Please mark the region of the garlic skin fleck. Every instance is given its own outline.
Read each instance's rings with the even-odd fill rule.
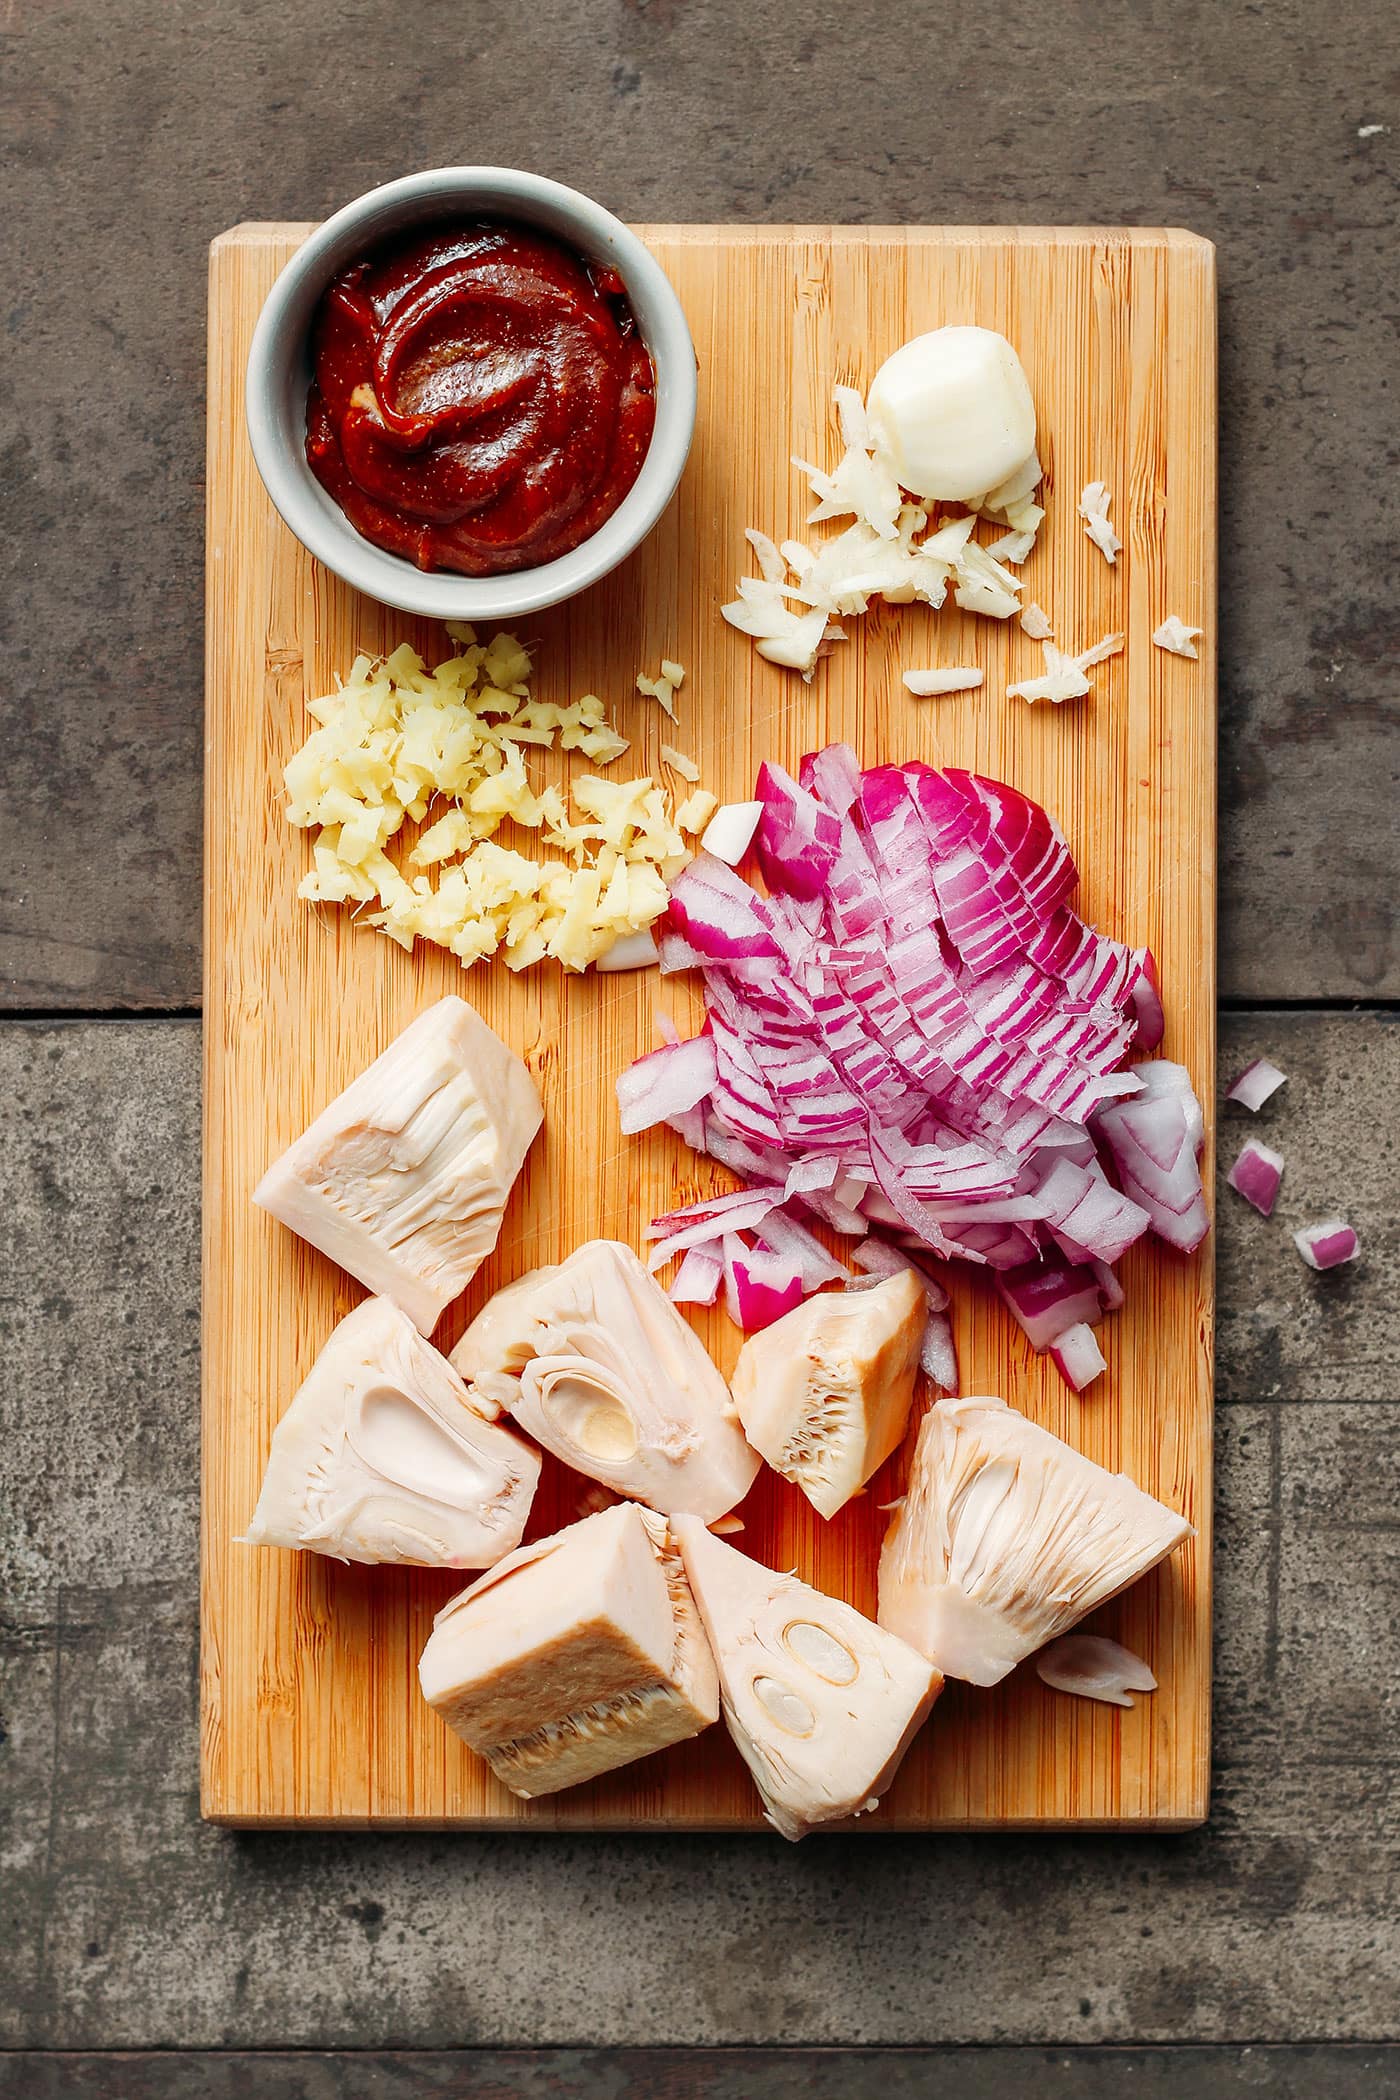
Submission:
[[[887,1458],[902,1437],[912,1403],[927,1312],[925,1289],[911,1270],[904,1270],[860,1292],[815,1294],[774,1323],[747,1338],[731,1379],[734,1398],[748,1441],[776,1471],[799,1487],[822,1516],[832,1518]]]
[[[1074,1633],[1055,1640],[1035,1658],[1036,1673],[1049,1688],[1129,1709],[1135,1706],[1131,1693],[1157,1690],[1157,1679],[1145,1662],[1126,1647],[1104,1636]]]
[[[709,1522],[731,1510],[748,1491],[761,1463],[739,1429],[729,1388],[697,1337],[631,1249],[619,1242],[587,1241],[561,1264],[532,1271],[494,1296],[461,1338],[450,1359],[484,1410],[505,1408],[533,1438],[575,1470],[667,1514],[685,1510]]]
[[[1016,1664],[1127,1587],[1193,1535],[1193,1526],[1120,1474],[1111,1474],[995,1397],[940,1400],[922,1422],[906,1491],[885,1538],[879,1569],[879,1621],[927,1656],[946,1675],[988,1687],[1001,1681]]]
[[[783,1836],[796,1842],[814,1828],[874,1809],[942,1688],[942,1676],[923,1657],[846,1604],[761,1565],[710,1533],[694,1518],[680,1517],[672,1525],[684,1559],[686,1573],[716,1661],[726,1724],[760,1791],[768,1819]]]
[[[496,1243],[510,1192],[544,1116],[539,1094],[526,1066],[463,999],[448,996],[417,1017],[371,1065],[325,1109],[264,1175],[252,1199],[374,1291],[398,1305],[428,1335],[444,1309],[460,1294]]]
[[[662,1517],[624,1502],[519,1550],[443,1608],[419,1662],[423,1696],[511,1790],[527,1800],[577,1784],[700,1732],[719,1717],[717,1675],[675,1541]]]
[[[952,325],[918,337],[898,348],[878,370],[867,397],[867,415],[876,455],[902,488],[923,499],[976,504],[1006,483],[1036,450],[1036,412],[1025,372],[1012,345],[1001,334],[978,327]]]
[[[538,1481],[540,1454],[519,1435],[476,1412],[458,1375],[397,1307],[382,1298],[370,1298],[337,1325],[275,1431],[263,1484],[245,1543],[311,1550],[349,1562],[478,1568],[490,1566],[519,1545]]]

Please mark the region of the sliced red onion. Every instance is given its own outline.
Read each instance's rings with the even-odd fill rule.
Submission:
[[[659,962],[659,951],[654,936],[648,928],[621,937],[598,958],[594,966],[599,972],[625,972],[653,966]]]
[[[959,1375],[956,1351],[952,1328],[946,1312],[931,1312],[926,1323],[921,1345],[920,1367],[927,1378],[949,1395],[958,1392]]]
[[[1081,1392],[1107,1369],[1107,1365],[1092,1327],[1082,1322],[1065,1329],[1050,1345],[1049,1352],[1065,1380],[1077,1392]]]
[[[1244,1197],[1263,1217],[1270,1217],[1274,1208],[1284,1166],[1283,1156],[1255,1139],[1247,1140],[1227,1177],[1228,1184]]]
[[[732,1321],[747,1333],[771,1325],[801,1302],[804,1292],[801,1272],[794,1264],[774,1254],[747,1248],[739,1237],[726,1234],[723,1241],[723,1257],[726,1309]]]
[[[639,1132],[693,1109],[714,1090],[717,1074],[714,1040],[703,1035],[649,1052],[620,1074],[617,1083],[621,1128],[625,1135]]]
[[[668,1294],[675,1304],[694,1303],[708,1306],[715,1303],[724,1275],[723,1257],[718,1242],[693,1246],[686,1250]]]
[[[757,837],[760,862],[770,888],[809,900],[820,896],[837,859],[841,834],[840,820],[778,765],[766,761],[760,768],[756,792],[763,805]]]
[[[1072,1632],[1053,1641],[1036,1657],[1036,1674],[1052,1689],[1131,1709],[1135,1703],[1130,1693],[1155,1691],[1158,1682],[1149,1667],[1133,1652],[1106,1637]]]
[[[1154,1049],[1160,1045],[1165,1031],[1165,1020],[1156,965],[1151,949],[1145,947],[1133,952],[1140,964],[1140,974],[1133,984],[1131,995],[1132,1010],[1136,1020],[1134,1046],[1140,1052]]]
[[[734,1196],[693,1207],[695,1211],[674,1213],[669,1219],[656,1220],[645,1236],[659,1235],[648,1256],[648,1267],[653,1273],[672,1257],[694,1246],[707,1244],[725,1233],[734,1234],[757,1227],[781,1200],[781,1190],[738,1191]]]
[[[1321,1223],[1303,1228],[1294,1234],[1294,1242],[1303,1260],[1314,1270],[1323,1271],[1354,1260],[1360,1252],[1360,1242],[1355,1230],[1342,1218],[1334,1217]]]
[[[1266,1058],[1255,1059],[1240,1073],[1227,1091],[1226,1100],[1239,1103],[1251,1112],[1257,1112],[1270,1097],[1286,1083],[1286,1075]]]
[[[1102,1318],[1102,1305],[1096,1280],[1088,1268],[1052,1265],[1049,1261],[1028,1265],[1025,1269],[997,1272],[996,1288],[1038,1353],[1044,1351],[1077,1324],[1096,1324]]]
[[[764,805],[759,799],[723,805],[713,814],[701,838],[702,851],[733,867],[737,865],[748,851],[763,813]]]
[[[782,952],[773,934],[773,917],[757,894],[730,868],[721,861],[703,853],[690,862],[671,886],[667,917],[692,952],[700,958],[732,962],[750,957],[778,958]],[[662,950],[663,967],[675,966],[668,962],[663,939]]]
[[[1067,842],[1044,810],[1013,789],[963,770],[884,766],[862,773],[850,748],[834,745],[803,760],[796,779],[770,763],[757,784],[762,813],[754,839],[769,894],[746,884],[720,856],[704,852],[677,878],[661,941],[662,968],[700,968],[714,1080],[689,1106],[680,1076],[653,1065],[623,1098],[629,1122],[655,1113],[751,1184],[760,1206],[718,1214],[707,1203],[658,1221],[653,1263],[726,1233],[760,1233],[756,1254],[790,1261],[810,1289],[835,1266],[809,1233],[804,1247],[785,1236],[799,1208],[833,1230],[940,1261],[954,1257],[994,1269],[1040,1346],[1122,1300],[1112,1263],[1148,1229],[1183,1250],[1198,1245],[1209,1225],[1198,1165],[1205,1123],[1185,1069],[1168,1061],[1122,1062],[1160,1040],[1162,1015],[1152,955],[1088,927],[1069,903],[1078,878]]]
[[[679,1029],[672,1016],[659,1006],[654,1013],[654,1024],[656,1032],[663,1044],[673,1046],[679,1045],[683,1039]]]
[[[804,1294],[819,1288],[826,1282],[843,1279],[847,1272],[803,1225],[780,1208],[769,1212],[758,1228],[759,1243],[763,1248],[790,1263],[801,1276]]]
[[[911,1272],[923,1287],[930,1313],[946,1312],[949,1304],[947,1292],[942,1285],[926,1268],[910,1254],[881,1239],[870,1237],[861,1242],[853,1251],[852,1258],[859,1270],[880,1281],[903,1271]]]

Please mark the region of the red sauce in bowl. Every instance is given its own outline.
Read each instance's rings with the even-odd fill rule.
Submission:
[[[489,576],[543,565],[580,545],[615,511],[637,478],[654,429],[655,374],[619,276],[528,227],[485,223],[423,231],[377,251],[337,276],[320,303],[312,333],[313,382],[308,396],[306,454],[312,471],[365,539],[426,569]]]

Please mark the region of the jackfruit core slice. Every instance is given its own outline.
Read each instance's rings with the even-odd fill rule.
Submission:
[[[762,1796],[768,1820],[794,1842],[817,1826],[874,1809],[943,1686],[940,1673],[910,1647],[844,1603],[757,1563],[716,1537],[691,1516],[673,1520],[692,1591],[715,1657],[726,1722]]]
[[[1191,1524],[1121,1475],[1110,1473],[996,1397],[945,1399],[930,1409],[921,1425],[906,1495],[885,1536],[879,1572],[879,1621],[930,1659],[946,1675],[984,1686],[996,1684],[1026,1657],[1134,1582],[1194,1533]]]
[[[511,1430],[478,1415],[459,1376],[398,1308],[382,1298],[370,1298],[338,1324],[277,1427],[257,1507],[246,1533],[246,1543],[308,1549],[348,1561],[474,1568],[488,1567],[518,1546],[538,1481],[539,1452]]]
[[[562,1264],[533,1271],[495,1295],[464,1334],[451,1359],[484,1412],[504,1407],[533,1438],[577,1471],[665,1513],[688,1512],[710,1522],[732,1509],[752,1485],[760,1460],[742,1436],[728,1387],[698,1338],[628,1246],[599,1239],[583,1244]]]
[[[266,1172],[252,1199],[376,1292],[395,1302],[426,1335],[496,1244],[509,1194],[543,1118],[542,1104],[528,1068],[464,1000],[451,995],[421,1014],[309,1127]]]
[[[719,1717],[716,1672],[674,1540],[663,1517],[627,1502],[578,1522],[553,1536],[520,1549],[442,1609],[419,1662],[424,1697],[512,1791],[527,1799],[559,1791],[699,1733]]]
[[[744,1343],[731,1381],[734,1399],[748,1441],[774,1469],[798,1486],[821,1515],[832,1518],[893,1451],[903,1434],[912,1402],[927,1311],[925,1291],[907,1269],[866,1290],[816,1294]]]

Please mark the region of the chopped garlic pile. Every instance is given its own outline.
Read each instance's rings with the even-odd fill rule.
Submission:
[[[1078,507],[1080,516],[1085,520],[1085,534],[1101,552],[1109,564],[1114,564],[1122,543],[1108,519],[1108,512],[1112,499],[1106,485],[1099,480],[1086,485],[1081,494]]]
[[[529,652],[504,632],[482,645],[469,627],[454,623],[449,630],[462,648],[431,671],[406,643],[382,660],[358,657],[341,689],[308,705],[319,725],[284,771],[292,824],[314,830],[313,867],[298,891],[307,900],[375,906],[366,919],[410,952],[417,937],[451,950],[465,966],[499,951],[516,971],[550,956],[580,972],[620,940],[649,928],[666,906],[667,884],[692,856],[683,833],[702,830],[715,804],[699,794],[674,814],[666,790],[647,776],[616,782],[587,773],[574,776],[568,788],[533,785],[525,763],[528,748],[561,749],[607,766],[629,750],[593,694],[564,707],[531,697]],[[407,821],[422,825],[440,797],[449,806],[423,829],[406,858],[410,875],[385,850]],[[495,839],[507,818],[558,856],[540,860]],[[671,699],[684,674],[678,665],[664,663],[659,681]]]
[[[839,620],[864,614],[875,597],[894,603],[922,602],[938,610],[950,593],[960,608],[1003,620],[1020,612],[1021,581],[1005,563],[1021,563],[1030,552],[1045,511],[1032,498],[1044,471],[1034,451],[998,487],[971,501],[965,514],[933,524],[933,502],[908,502],[871,429],[865,405],[855,388],[836,387],[835,400],[844,452],[831,472],[795,457],[816,500],[807,522],[852,519],[840,533],[812,544],[793,538],[779,543],[753,527],[745,535],[758,560],[759,576],[740,578],[737,598],[720,608],[727,622],[753,639],[761,657],[812,678],[818,659],[846,636]],[[1009,528],[990,548],[971,537],[980,516]]]
[[[1007,687],[1007,697],[1021,697],[1031,703],[1044,699],[1056,704],[1087,695],[1092,689],[1092,683],[1086,674],[1089,669],[1121,651],[1124,645],[1124,634],[1114,633],[1077,655],[1068,655],[1047,639],[1041,642],[1046,668],[1044,675],[1013,683]]]
[[[1204,633],[1201,628],[1187,626],[1177,615],[1171,615],[1162,622],[1152,635],[1154,644],[1165,651],[1193,660],[1198,660],[1198,652],[1194,643]]]

